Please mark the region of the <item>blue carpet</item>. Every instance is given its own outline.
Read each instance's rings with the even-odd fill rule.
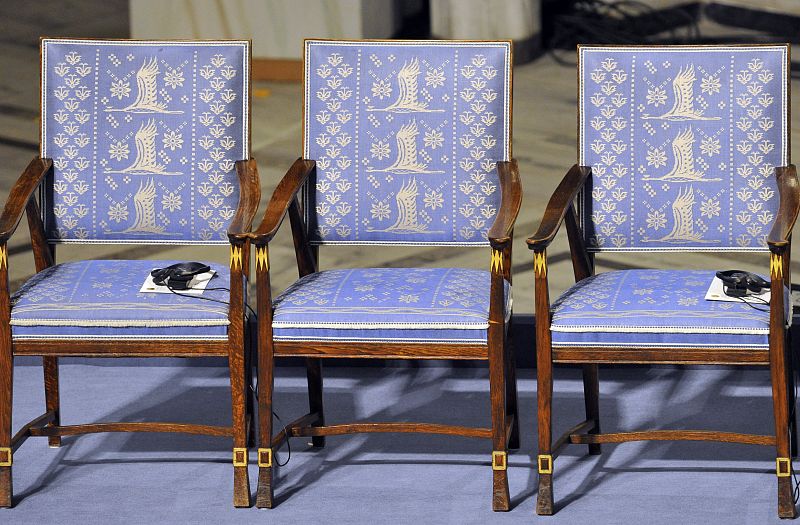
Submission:
[[[586,456],[586,446],[570,445],[555,463],[556,516],[535,516],[535,381],[532,371],[523,371],[519,382],[523,448],[509,456],[509,474],[513,508],[508,514],[491,513],[490,447],[488,441],[420,435],[361,435],[329,438],[323,451],[312,451],[303,440],[294,438],[291,462],[279,470],[275,510],[232,508],[231,444],[224,438],[159,434],[104,434],[65,438],[62,449],[49,449],[44,438],[30,438],[14,456],[15,509],[0,511],[1,523],[288,523],[593,523],[655,523],[753,524],[778,523],[773,448],[709,443],[632,443],[613,446],[605,445],[601,456]],[[601,411],[604,431],[649,428],[705,428],[768,434],[773,427],[768,372],[760,369],[615,369],[601,369]],[[61,366],[62,422],[162,420],[228,424],[230,418],[226,368],[169,366],[125,367],[72,364]],[[329,423],[355,419],[432,421],[481,426],[489,424],[487,370],[441,367],[417,367],[412,364],[389,368],[327,368],[324,399]],[[554,421],[557,435],[583,417],[582,385],[576,369],[556,369]],[[15,370],[14,428],[41,413],[43,404],[42,368],[19,365]],[[277,370],[275,408],[285,422],[301,414],[307,406],[304,369],[282,368]],[[251,463],[251,485],[254,492],[257,468]]]

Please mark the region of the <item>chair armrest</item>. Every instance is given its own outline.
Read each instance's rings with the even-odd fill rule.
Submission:
[[[276,188],[269,202],[262,221],[258,228],[249,235],[250,239],[257,244],[265,244],[270,242],[280,226],[288,211],[291,204],[308,179],[314,171],[316,166],[315,161],[298,158],[289,169]]]
[[[577,194],[584,186],[591,173],[591,167],[581,166],[576,164],[568,171],[552,195],[538,229],[534,235],[526,240],[530,249],[538,251],[546,249],[554,238],[573,202]]]
[[[34,157],[11,189],[0,219],[0,244],[6,243],[16,230],[29,201],[45,175],[52,168],[52,160]]]
[[[522,195],[522,189],[516,158],[509,161],[501,161],[497,163],[497,170],[501,192],[501,201],[500,208],[493,224],[488,232],[488,238],[492,247],[499,249],[511,240],[514,225],[521,207]]]
[[[228,236],[231,241],[242,241],[246,239],[252,227],[252,223],[259,206],[261,194],[259,177],[257,164],[255,159],[252,158],[248,160],[241,160],[236,162],[236,169],[239,181],[240,191],[239,203],[235,214],[228,228]]]
[[[779,192],[779,209],[771,230],[768,236],[767,241],[771,249],[783,249],[788,245],[792,230],[800,211],[800,182],[794,165],[775,167],[777,183]]]

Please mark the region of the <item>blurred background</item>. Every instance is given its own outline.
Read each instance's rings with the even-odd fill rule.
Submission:
[[[302,45],[303,38],[387,38],[510,39],[514,40],[514,155],[520,162],[525,198],[516,231],[513,271],[518,354],[523,365],[532,362],[533,267],[524,239],[535,231],[549,196],[576,157],[576,87],[575,46],[579,43],[603,44],[800,42],[800,0],[650,0],[646,2],[605,0],[93,0],[45,1],[3,0],[0,7],[0,201],[4,201],[11,186],[39,146],[39,37],[186,38],[248,38],[253,40],[253,155],[259,162],[262,184],[262,209],[280,178],[301,151]],[[489,250],[373,247],[326,248],[321,254],[322,268],[357,266],[454,266],[489,268]],[[739,268],[766,273],[766,255],[689,254],[673,257],[656,254],[623,255],[598,257],[598,271],[637,267],[672,267]],[[227,261],[227,249],[210,247],[186,249],[167,246],[98,246],[59,246],[59,261],[81,258],[167,258]],[[271,250],[273,287],[280,291],[297,277],[290,235],[286,227]],[[566,240],[562,235],[549,251],[551,295],[559,294],[573,282]],[[10,241],[12,289],[17,287],[35,271],[24,226]],[[797,63],[793,63],[793,78],[798,78]],[[797,131],[797,116],[792,121],[792,131]],[[797,94],[800,82],[792,80]]]

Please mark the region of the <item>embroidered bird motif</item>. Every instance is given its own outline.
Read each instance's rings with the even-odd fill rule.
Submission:
[[[443,170],[428,170],[426,164],[419,161],[418,158],[416,139],[419,134],[419,130],[416,121],[412,121],[403,125],[397,132],[395,137],[397,149],[397,154],[394,163],[387,168],[381,169],[367,168],[367,172],[388,172],[404,174],[411,173],[443,173]]]
[[[382,111],[399,113],[418,112],[443,112],[443,109],[429,109],[427,103],[423,102],[418,99],[418,77],[421,73],[418,59],[415,58],[408,62],[404,62],[403,66],[397,76],[398,92],[399,90],[398,98],[390,105],[385,108],[378,108],[368,107],[367,111]]]
[[[642,119],[658,119],[675,121],[688,120],[719,120],[721,117],[709,117],[703,116],[703,110],[694,109],[694,83],[696,79],[693,64],[681,69],[673,80],[672,86],[674,98],[672,109],[659,116],[642,115]]]
[[[179,174],[178,172],[170,172],[166,171],[166,166],[158,162],[156,145],[157,129],[154,120],[151,119],[142,123],[134,138],[136,151],[136,157],[131,165],[119,171],[114,171],[108,170],[109,173],[148,174],[170,175]]]
[[[651,177],[645,176],[642,180],[659,180],[677,182],[692,182],[715,181],[722,180],[719,178],[710,179],[704,177],[704,173],[695,169],[695,164],[693,152],[695,137],[691,127],[678,133],[672,142],[672,150],[674,159],[672,169],[665,175],[661,177]]]
[[[138,113],[163,113],[172,114],[183,113],[183,111],[177,110],[168,110],[166,104],[158,100],[158,90],[157,81],[159,70],[158,63],[155,57],[144,60],[142,65],[136,74],[137,95],[135,101],[124,108],[118,109],[109,108],[105,111],[114,111]]]
[[[127,233],[131,232],[150,233],[163,233],[166,227],[157,225],[155,221],[156,216],[155,211],[154,202],[156,195],[156,191],[153,178],[151,178],[145,183],[144,181],[140,182],[139,188],[133,199],[136,215],[134,224],[123,232]]]
[[[678,243],[687,242],[704,242],[701,235],[694,231],[694,226],[693,207],[695,202],[693,188],[690,186],[678,192],[678,195],[672,205],[672,209],[674,222],[672,231],[657,241]]]

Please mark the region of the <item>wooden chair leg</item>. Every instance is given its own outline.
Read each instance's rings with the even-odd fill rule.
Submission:
[[[233,499],[235,507],[250,507],[250,489],[248,471],[247,431],[246,426],[246,397],[248,393],[245,386],[246,379],[244,352],[240,349],[233,348],[229,354],[229,362],[232,399],[232,410],[234,481],[234,494]]]
[[[253,341],[253,337],[248,333],[245,339],[247,341],[245,366],[246,376],[245,380],[246,410],[246,415],[249,422],[249,426],[247,430],[247,446],[251,448],[256,446],[256,423],[255,394],[252,389],[253,385],[253,368],[254,364],[253,357],[253,349],[255,345]]]
[[[594,364],[588,364],[582,366],[583,376],[583,382],[586,418],[595,421],[594,427],[587,433],[596,434],[600,432],[599,405],[599,386],[598,365]],[[601,452],[601,444],[588,444],[589,455],[599,455]]]
[[[789,355],[786,366],[788,379],[788,409],[789,417],[791,456],[796,458],[798,454],[798,441],[796,385],[798,372],[797,367],[798,360],[795,349],[792,344],[790,335],[787,339],[787,351]]]
[[[274,504],[273,473],[274,455],[272,449],[273,424],[272,401],[274,382],[274,363],[271,342],[259,348],[257,373],[258,383],[259,447],[258,451],[259,463],[259,472],[256,496],[256,508],[272,508]]]
[[[10,334],[0,341],[0,507],[11,507],[13,494],[12,477],[12,470],[13,454],[11,450],[11,442],[12,434],[11,426],[12,422],[13,390],[13,360],[11,347]],[[4,331],[0,327],[0,332]]]
[[[492,460],[493,490],[492,507],[494,511],[510,511],[510,499],[507,474],[507,459],[506,412],[505,359],[502,333],[494,339],[490,333],[489,343],[490,396],[491,400],[492,426]]]
[[[323,383],[321,359],[309,358],[306,361],[307,377],[309,397],[309,411],[312,413],[319,413],[319,418],[315,426],[324,426],[323,393]],[[312,445],[316,448],[323,448],[325,445],[325,436],[312,436]]]
[[[782,334],[771,333],[770,342],[770,369],[772,388],[776,444],[776,466],[778,497],[778,514],[780,518],[794,518],[796,514],[791,485],[791,463],[789,439],[788,378],[786,367],[786,351]]]
[[[60,426],[60,409],[58,357],[43,357],[44,386],[45,390],[46,410],[54,412],[54,418],[51,425],[56,426]],[[57,448],[61,446],[61,436],[48,436],[48,445],[53,448]]]
[[[513,421],[508,438],[508,449],[517,450],[520,446],[518,400],[516,378],[516,367],[513,352],[513,346],[509,340],[507,343],[505,351],[505,369],[506,373],[505,377],[506,395],[506,412],[508,416],[513,417]]]
[[[545,352],[540,349],[537,353],[537,398],[538,446],[537,467],[539,479],[538,484],[538,493],[536,511],[538,515],[552,515],[554,511],[554,501],[552,481],[553,467],[553,459],[551,454],[552,438],[551,417],[553,384],[552,371],[552,362],[550,358],[550,352]]]

